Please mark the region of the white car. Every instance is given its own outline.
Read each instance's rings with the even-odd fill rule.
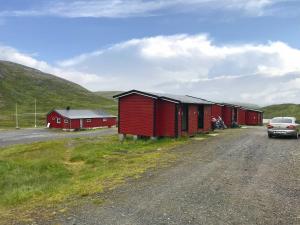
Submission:
[[[299,135],[299,124],[296,123],[296,118],[294,117],[276,117],[272,119],[267,126],[268,136],[270,138],[277,136],[291,136],[297,139],[298,139]]]

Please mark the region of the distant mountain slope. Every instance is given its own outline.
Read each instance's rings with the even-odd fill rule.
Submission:
[[[295,117],[298,119],[300,119],[300,104],[290,104],[289,103],[285,104],[272,105],[262,108],[262,109],[264,112],[264,118],[268,118],[269,119],[274,117],[283,116],[290,116]]]
[[[37,99],[37,110],[40,114],[39,119],[39,124],[42,125],[45,120],[45,114],[53,108],[65,108],[69,106],[72,108],[81,108],[102,109],[112,113],[116,113],[117,106],[115,101],[100,96],[76,84],[53,75],[44,73],[38,70],[10,62],[0,61],[0,127],[10,127],[14,126],[14,115],[16,102],[18,105],[18,110],[20,114],[20,126],[32,126],[33,124],[34,101]]]
[[[109,99],[113,99],[113,96],[119,94],[123,92],[121,91],[98,91],[93,93],[97,94],[99,96]]]

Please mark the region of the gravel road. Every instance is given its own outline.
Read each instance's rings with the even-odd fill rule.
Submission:
[[[79,137],[90,136],[109,135],[118,133],[116,128],[104,129],[93,130],[89,131],[71,132],[66,132],[59,130],[54,130],[43,128],[38,128],[36,129],[26,129],[14,130],[0,131],[0,147],[4,147],[9,145],[18,144],[22,144],[35,142],[55,139],[62,138],[70,138]]]
[[[265,130],[261,128],[252,128],[250,129],[228,130],[216,137],[203,141],[197,141],[173,150],[180,156],[180,160],[170,167],[147,172],[141,179],[133,180],[111,192],[104,194],[105,201],[102,205],[97,205],[88,201],[75,208],[67,215],[61,216],[51,223],[55,224],[124,225],[148,225],[177,224],[187,225],[192,224],[197,225],[201,224],[210,225],[228,224],[232,225],[255,224],[285,225],[300,224],[300,141],[292,139],[268,139]]]

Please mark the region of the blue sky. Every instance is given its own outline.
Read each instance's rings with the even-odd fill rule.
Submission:
[[[263,104],[286,102],[300,102],[300,68],[296,59],[300,54],[300,1],[294,0],[144,0],[65,0],[58,1],[36,0],[0,0],[0,59],[13,61],[45,71],[78,83],[91,90],[125,90],[133,88],[152,91],[184,93],[221,101],[242,101]],[[282,84],[289,85],[290,88],[282,90]],[[261,86],[262,81],[266,86]],[[237,87],[233,91],[232,86]]]

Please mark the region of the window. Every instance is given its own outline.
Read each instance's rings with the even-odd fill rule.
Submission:
[[[93,120],[90,119],[86,119],[86,122],[89,123]]]
[[[64,119],[64,123],[68,124],[69,122],[69,120],[68,119]]]
[[[288,118],[275,118],[271,120],[271,123],[293,123],[293,120]]]
[[[61,122],[61,118],[57,118],[56,121],[57,124],[60,124]]]
[[[103,119],[103,122],[106,122],[107,120],[108,119]]]

